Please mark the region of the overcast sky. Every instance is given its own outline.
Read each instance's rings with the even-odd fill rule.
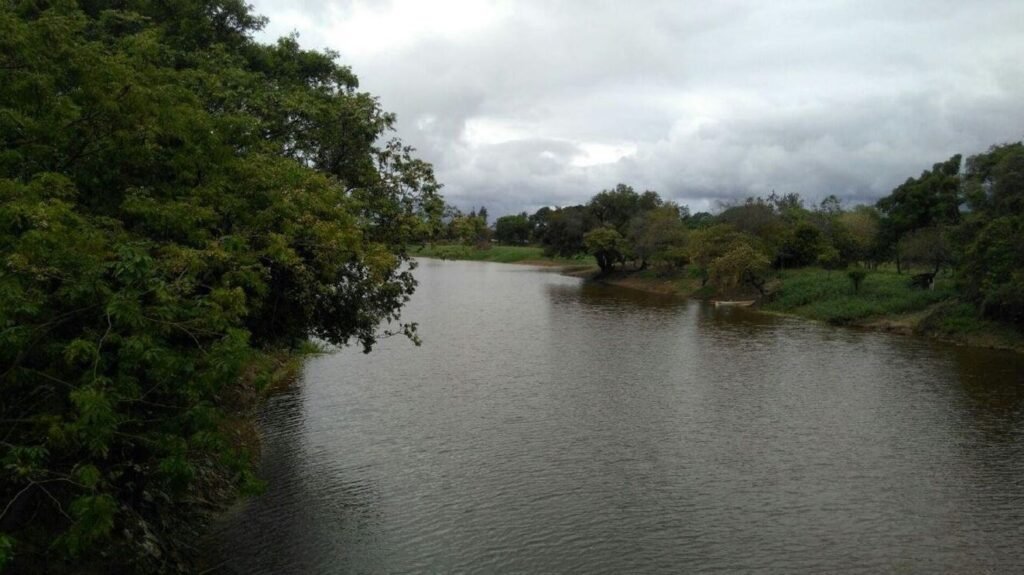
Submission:
[[[971,154],[1024,136],[1024,0],[694,1],[507,1],[419,0],[366,1],[255,0],[255,10],[270,19],[261,41],[297,32],[304,47],[335,49],[360,78],[361,88],[379,96],[384,108],[398,114],[398,135],[434,165],[448,201],[465,209],[485,204],[493,216],[551,205],[582,203],[595,193],[623,182],[701,210],[715,207],[721,200],[795,191],[812,200],[834,193],[850,203],[873,201],[907,178],[956,153]]]

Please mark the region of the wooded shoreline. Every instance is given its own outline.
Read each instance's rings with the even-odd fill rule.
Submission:
[[[543,255],[541,248],[529,246],[494,246],[486,250],[458,245],[435,245],[410,251],[410,256],[423,258],[539,266],[556,269],[562,274],[617,287],[649,293],[709,301],[713,299],[759,299],[751,309],[758,312],[820,321],[832,325],[879,331],[901,335],[925,337],[962,346],[1008,350],[1024,354],[1024,337],[1009,326],[977,318],[951,291],[950,278],[938,278],[936,290],[922,290],[910,287],[911,275],[885,270],[868,274],[865,285],[877,282],[901,296],[920,297],[919,301],[897,302],[896,308],[907,307],[903,311],[887,313],[844,314],[842,309],[857,301],[852,293],[847,298],[835,297],[829,302],[807,305],[816,294],[806,292],[824,281],[830,282],[827,288],[841,288],[849,282],[841,272],[812,268],[789,270],[773,289],[777,290],[773,301],[767,302],[748,290],[720,292],[709,286],[702,286],[699,278],[678,274],[659,274],[650,270],[618,270],[604,274],[590,259],[550,258]],[[898,293],[900,283],[906,284],[906,291]],[[862,300],[869,298],[872,292],[867,292]],[[787,282],[791,287],[787,295]]]

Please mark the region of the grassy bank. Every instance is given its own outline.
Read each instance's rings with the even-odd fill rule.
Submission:
[[[806,268],[785,272],[774,289],[770,301],[761,306],[764,311],[799,316],[836,325],[850,325],[903,334],[923,335],[959,344],[1024,351],[1024,334],[1010,326],[981,318],[974,307],[957,299],[952,278],[939,276],[933,289],[927,290],[911,287],[909,274],[899,274],[892,270],[870,271],[857,292],[845,273]]]
[[[179,506],[170,518],[175,524],[167,541],[162,543],[165,550],[181,556],[177,570],[190,570],[201,573],[212,572],[224,564],[214,562],[212,557],[195,550],[207,547],[205,540],[210,536],[209,526],[216,516],[243,499],[261,493],[266,483],[255,475],[259,463],[262,441],[256,421],[259,408],[268,398],[291,387],[297,382],[307,358],[330,351],[318,343],[306,341],[294,349],[266,350],[253,356],[244,370],[236,386],[226,392],[223,400],[225,416],[221,424],[221,431],[229,442],[233,451],[242,458],[249,477],[240,484],[234,472],[212,459],[204,461],[202,479],[195,488],[191,506]]]
[[[763,306],[765,310],[793,314],[837,325],[844,325],[856,323],[873,318],[899,316],[923,311],[938,303],[951,300],[955,295],[951,278],[938,278],[934,289],[927,290],[910,287],[908,274],[898,274],[894,271],[877,271],[869,273],[856,293],[845,272],[837,271],[829,272],[815,267],[785,271],[774,289],[771,301]]]
[[[856,293],[845,272],[810,268],[786,271],[768,286],[770,296],[757,307],[763,312],[802,317],[835,325],[853,326],[909,335],[920,335],[963,345],[1024,351],[1024,335],[1012,326],[980,318],[974,306],[958,300],[951,277],[940,277],[931,291],[910,287],[910,273],[899,274],[892,270],[870,271]],[[668,277],[647,269],[647,271],[619,271],[600,278],[603,283],[657,293],[667,293],[703,299],[756,299],[756,292],[739,290],[723,293],[710,286],[701,287],[699,280],[686,273]]]
[[[482,261],[501,263],[514,263],[535,265],[566,266],[580,267],[593,265],[593,257],[562,258],[545,256],[541,247],[533,246],[513,246],[495,245],[484,249],[458,244],[435,244],[421,247],[414,247],[409,250],[412,256],[419,257],[453,260]]]
[[[965,345],[1012,349],[1024,352],[1024,334],[1010,326],[980,318],[974,307],[957,299],[952,278],[946,276],[938,278],[934,290],[924,290],[910,287],[910,274],[886,269],[869,272],[856,293],[845,271],[825,271],[819,268],[803,268],[785,271],[769,285],[770,297],[758,307],[765,312],[797,316],[836,325],[855,326],[903,334],[923,335]],[[435,245],[410,251],[418,257],[556,266],[566,267],[566,273],[629,289],[703,299],[756,299],[757,292],[738,290],[723,293],[710,286],[701,286],[701,280],[686,272],[668,276],[650,269],[642,271],[623,270],[597,277],[597,269],[592,258],[545,258],[542,248],[531,246],[492,246],[488,250],[459,245]]]

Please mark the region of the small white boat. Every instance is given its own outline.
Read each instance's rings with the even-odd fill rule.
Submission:
[[[756,302],[756,300],[737,300],[731,301],[713,300],[714,307],[748,307],[754,305]]]

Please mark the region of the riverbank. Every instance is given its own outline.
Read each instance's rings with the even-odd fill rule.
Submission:
[[[409,252],[411,256],[447,260],[482,261],[498,263],[511,263],[555,267],[584,268],[596,268],[593,263],[593,259],[589,257],[565,258],[545,256],[542,247],[532,246],[494,246],[484,249],[458,244],[436,244],[411,248]]]
[[[909,275],[886,269],[869,272],[856,293],[845,272],[810,268],[785,271],[767,286],[769,296],[755,307],[761,312],[805,318],[834,325],[876,330],[897,334],[923,336],[965,346],[1013,350],[1024,354],[1024,335],[1011,326],[979,318],[973,306],[957,300],[952,277],[939,277],[932,291],[910,287]],[[412,253],[418,257],[525,264],[560,267],[565,274],[619,287],[653,293],[700,299],[761,299],[756,291],[739,289],[726,293],[719,292],[687,273],[667,275],[651,270],[635,271],[622,269],[602,276],[591,258],[545,258],[542,248],[530,246],[495,246],[482,251],[468,246],[448,245],[429,247]]]
[[[193,490],[194,495],[189,505],[177,507],[166,520],[171,527],[163,541],[153,541],[162,550],[159,555],[175,565],[175,569],[205,573],[218,569],[221,565],[210,563],[204,552],[195,552],[206,547],[205,541],[210,535],[210,525],[228,509],[250,497],[262,493],[267,485],[256,474],[263,442],[257,423],[257,413],[267,399],[293,386],[299,379],[306,359],[327,351],[322,345],[307,341],[295,349],[266,350],[253,356],[244,370],[237,384],[225,392],[220,406],[226,414],[221,423],[221,432],[229,443],[231,450],[240,461],[233,465],[225,465],[223,461],[208,458],[199,463],[200,479]],[[239,468],[244,470],[239,478]]]

